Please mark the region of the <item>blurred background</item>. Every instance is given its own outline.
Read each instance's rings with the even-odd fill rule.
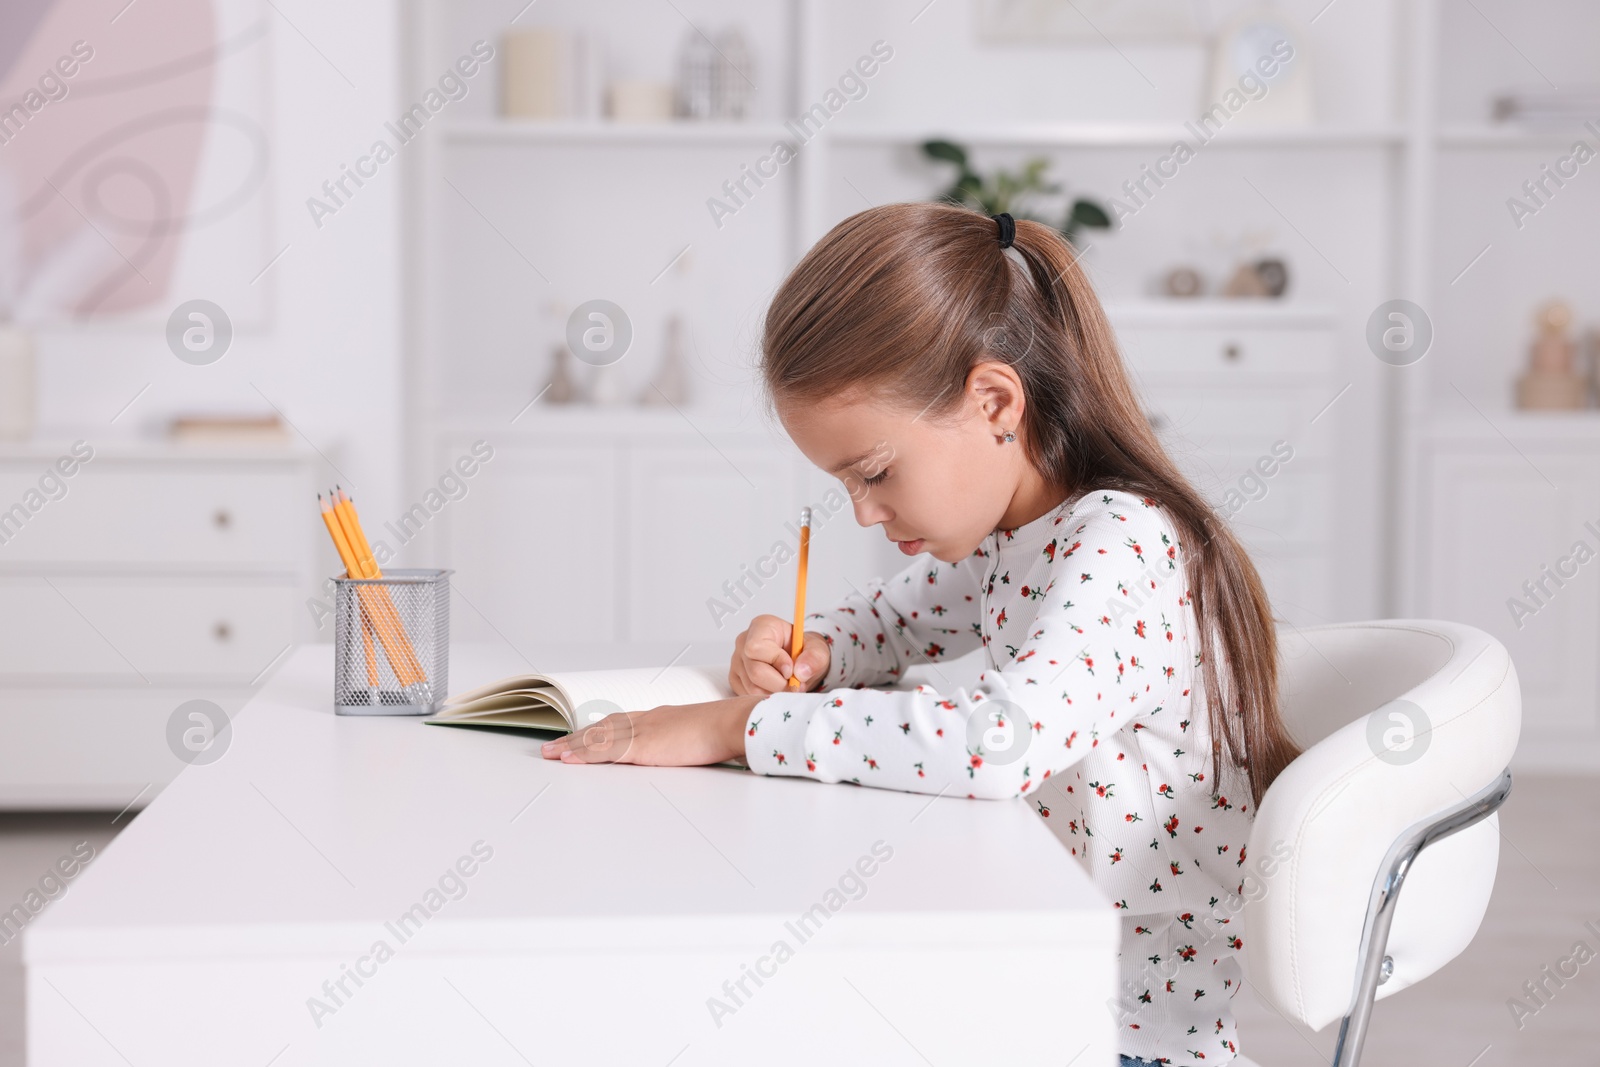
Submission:
[[[505,643],[529,658],[554,641],[728,645],[751,617],[790,602],[770,563],[804,503],[819,508],[811,597],[823,602],[904,563],[880,535],[857,528],[834,481],[809,467],[763,408],[754,367],[765,303],[800,255],[843,217],[878,203],[943,198],[1056,225],[1074,242],[1105,303],[1154,427],[1252,552],[1283,626],[1412,615],[1482,627],[1511,649],[1525,698],[1518,788],[1503,814],[1502,886],[1479,941],[1439,978],[1380,1005],[1367,1062],[1508,1063],[1592,1054],[1599,1034],[1575,989],[1519,1023],[1510,999],[1600,917],[1592,830],[1600,755],[1600,586],[1590,564],[1600,546],[1600,59],[1600,6],[1580,0],[1317,0],[1269,4],[1167,0],[344,0],[9,0],[0,18],[0,808],[0,910],[10,906],[72,841],[106,842],[184,766],[167,735],[174,708],[199,698],[236,711],[297,643],[331,641],[335,552],[320,530],[315,494],[337,484],[353,495],[381,566],[452,567],[454,639]],[[1245,1006],[1245,1051],[1265,1061],[1315,1063],[1332,1042]],[[17,942],[0,926],[0,1062],[22,1062]]]

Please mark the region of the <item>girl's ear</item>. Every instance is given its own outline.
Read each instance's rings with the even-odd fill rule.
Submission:
[[[967,380],[967,392],[977,411],[995,435],[1000,436],[1009,431],[1015,433],[1022,424],[1025,400],[1020,378],[1011,364],[995,361],[978,363],[969,373]]]

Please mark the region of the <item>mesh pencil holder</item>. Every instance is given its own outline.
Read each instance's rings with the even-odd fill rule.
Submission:
[[[448,692],[449,569],[393,569],[376,579],[335,578],[335,711],[345,715],[431,715],[439,710]]]

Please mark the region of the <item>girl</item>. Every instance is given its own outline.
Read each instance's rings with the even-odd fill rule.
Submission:
[[[1297,753],[1278,716],[1275,625],[1258,574],[1234,536],[1170,462],[1139,405],[1102,309],[1070,246],[1050,227],[931,202],[880,205],[843,220],[801,260],[776,294],[765,321],[761,370],[779,420],[806,457],[849,484],[858,522],[881,527],[912,563],[810,620],[799,659],[790,661],[791,624],[774,616],[757,617],[735,643],[729,700],[612,716],[543,748],[548,758],[661,765],[708,764],[739,757],[757,772],[969,798],[1026,798],[1123,914],[1118,1022],[1123,1062],[1228,1063],[1238,1052],[1229,1001],[1242,979],[1236,905],[1242,893],[1247,835],[1263,791]],[[974,677],[952,676],[939,663],[981,648],[984,667]],[[880,690],[921,664],[936,683]],[[809,691],[784,691],[792,672]]]

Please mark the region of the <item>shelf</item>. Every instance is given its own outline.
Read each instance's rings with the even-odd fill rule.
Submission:
[[[778,140],[796,143],[797,137],[781,123],[766,121],[712,121],[674,120],[655,123],[582,120],[527,120],[492,118],[452,122],[445,127],[446,142],[585,144],[756,144],[764,147]]]
[[[295,435],[280,441],[184,441],[135,433],[103,434],[95,427],[67,428],[52,426],[40,427],[29,440],[0,442],[0,461],[47,462],[71,453],[74,441],[87,440],[94,450],[93,463],[105,460],[148,460],[301,461],[317,454]]]
[[[1591,135],[1576,118],[1570,125],[1543,127],[1525,127],[1508,124],[1496,125],[1453,124],[1440,127],[1437,136],[1440,148],[1499,148],[1528,149],[1569,146],[1577,139],[1591,140]]]
[[[763,120],[745,122],[672,120],[656,123],[565,120],[487,119],[455,121],[444,128],[448,143],[649,144],[690,145],[752,144],[766,147],[776,140],[799,146],[811,138],[780,122]],[[843,145],[919,145],[926,140],[943,139],[970,146],[1060,148],[1166,148],[1180,138],[1193,147],[1199,139],[1194,130],[1181,124],[1037,122],[978,129],[941,129],[892,126],[846,128],[826,127],[820,132],[824,140]],[[1408,141],[1405,130],[1397,126],[1368,127],[1243,127],[1222,129],[1201,146],[1244,149],[1373,148],[1401,147]],[[1450,124],[1439,127],[1433,139],[1440,149],[1532,149],[1567,146],[1587,133],[1576,119],[1570,125],[1547,128],[1481,124]]]
[[[487,436],[494,443],[555,436],[565,440],[597,441],[649,439],[702,441],[704,437],[735,438],[747,437],[784,438],[782,428],[767,420],[763,412],[691,406],[679,411],[672,408],[624,404],[602,405],[584,403],[548,404],[541,401],[526,408],[512,424],[500,417],[477,420],[457,414],[435,414],[435,426],[441,436],[461,439]]]
[[[1126,300],[1108,300],[1103,304],[1113,327],[1238,327],[1243,328],[1294,327],[1333,328],[1337,326],[1337,309],[1330,305],[1258,298],[1185,298]]]
[[[1106,148],[1143,147],[1167,148],[1179,138],[1193,146],[1200,140],[1198,123],[1146,123],[1024,122],[964,129],[887,126],[824,129],[824,136],[842,143],[916,143],[938,138],[968,145]],[[1385,125],[1344,127],[1226,126],[1204,141],[1202,147],[1269,148],[1343,147],[1380,148],[1404,142],[1403,128]]]
[[[1480,440],[1486,442],[1503,443],[1507,437],[1519,440],[1594,442],[1600,442],[1600,407],[1565,411],[1530,411],[1506,408],[1486,409],[1482,415],[1472,412],[1434,416],[1422,422],[1422,435],[1429,440]]]
[[[808,131],[780,121],[707,121],[675,120],[652,123],[581,120],[530,120],[491,118],[457,121],[446,126],[446,139],[452,142],[706,144],[752,143],[766,145],[777,140],[799,145],[814,136]],[[1167,147],[1180,138],[1194,146],[1201,137],[1183,123],[1093,123],[1025,122],[979,128],[938,129],[902,126],[822,127],[821,137],[840,144],[917,143],[931,139],[945,139],[973,145],[1031,145],[1047,147]],[[1204,142],[1204,146],[1255,148],[1355,147],[1380,148],[1404,142],[1404,131],[1398,126],[1356,126],[1348,127],[1225,127]]]

